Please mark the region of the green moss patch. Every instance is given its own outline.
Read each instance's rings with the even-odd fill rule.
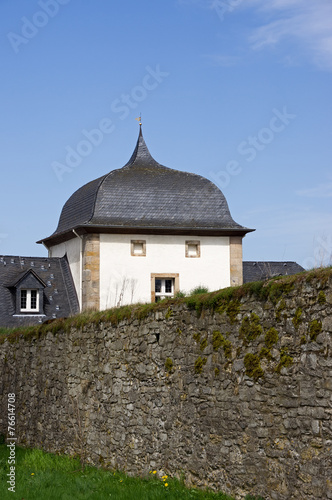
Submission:
[[[172,359],[169,357],[168,357],[165,362],[165,369],[168,373],[172,373],[174,369],[174,365]]]
[[[257,380],[264,375],[264,373],[260,365],[260,360],[258,355],[250,353],[247,353],[244,358],[244,364],[246,372],[246,375],[255,380]]]
[[[259,353],[259,358],[261,359],[265,358],[269,360],[272,360],[271,350],[266,347],[262,347]]]
[[[295,328],[297,329],[302,321],[302,317],[301,319],[302,313],[302,309],[298,307],[292,320],[292,322]]]
[[[309,331],[310,341],[316,341],[318,335],[321,333],[322,329],[322,322],[315,319],[316,320],[311,321],[309,325]]]
[[[318,295],[317,301],[320,305],[324,305],[326,302],[326,297],[325,293],[321,290]]]
[[[282,313],[286,308],[286,304],[284,300],[282,298],[276,310],[276,314],[275,315],[276,321],[280,322],[282,318]]]
[[[208,342],[206,338],[202,340],[200,344],[200,350],[203,351],[204,351],[207,346],[208,346]]]
[[[293,357],[291,357],[288,353],[288,349],[286,348],[282,348],[280,352],[280,358],[279,363],[276,369],[276,372],[279,373],[283,367],[287,368],[293,364]]]
[[[213,350],[216,351],[221,347],[223,348],[226,359],[230,359],[232,355],[232,343],[221,334],[221,332],[217,330],[213,332],[212,336],[212,340]]]
[[[239,331],[240,336],[243,340],[243,344],[247,345],[262,334],[262,326],[261,326],[259,317],[256,313],[251,313],[250,316],[245,316],[242,321]]]
[[[265,334],[265,336],[264,341],[267,348],[270,349],[278,342],[279,336],[277,330],[273,327],[272,326]]]
[[[201,358],[200,356],[196,359],[195,364],[195,373],[197,374],[201,374],[204,366],[206,364],[207,360],[207,358]]]

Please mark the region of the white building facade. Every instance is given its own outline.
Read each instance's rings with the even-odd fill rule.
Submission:
[[[131,158],[125,166],[87,184],[74,193],[64,205],[57,229],[51,236],[40,241],[49,249],[49,257],[60,257],[67,256],[81,309],[96,309],[101,310],[125,304],[153,302],[176,295],[179,290],[187,293],[199,285],[207,287],[210,291],[242,284],[242,238],[251,230],[236,223],[232,218],[224,195],[213,183],[201,176],[164,167],[155,161],[150,154],[140,129],[137,145]]]

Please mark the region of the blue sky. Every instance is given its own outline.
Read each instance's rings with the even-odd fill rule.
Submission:
[[[0,254],[46,256],[46,249],[34,242],[55,231],[62,206],[74,191],[87,182],[125,164],[134,149],[138,133],[137,116],[142,113],[143,133],[151,153],[162,165],[207,176],[222,189],[228,201],[233,218],[241,224],[257,230],[244,238],[244,260],[294,260],[307,268],[331,262],[332,249],[332,171],[331,167],[332,119],[331,105],[332,73],[332,2],[328,0],[188,0],[111,2],[104,0],[1,0],[0,5],[1,127]]]

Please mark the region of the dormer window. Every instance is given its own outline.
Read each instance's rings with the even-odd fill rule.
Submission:
[[[23,312],[38,312],[39,310],[39,291],[35,289],[21,289],[20,292],[20,311]]]
[[[11,290],[15,301],[15,315],[35,315],[44,314],[44,290],[46,286],[45,282],[31,269],[22,273],[18,280],[8,286]]]

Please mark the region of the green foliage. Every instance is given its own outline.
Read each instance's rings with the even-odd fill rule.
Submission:
[[[269,348],[265,347],[262,347],[259,353],[259,357],[260,359],[265,358],[269,360],[273,359],[272,358],[271,352]]]
[[[201,374],[204,366],[206,364],[207,360],[207,358],[201,358],[200,356],[196,359],[195,364],[195,373],[197,374]]]
[[[265,339],[264,337],[265,344],[268,349],[270,349],[278,342],[279,336],[277,330],[273,327],[272,326],[265,334]]]
[[[280,358],[279,363],[276,369],[276,372],[279,373],[284,366],[285,368],[291,366],[293,363],[293,357],[289,356],[287,348],[282,348],[280,351]]]
[[[216,378],[219,374],[220,372],[220,371],[218,367],[216,367],[214,371],[215,375]]]
[[[264,373],[260,365],[260,360],[258,355],[250,353],[247,353],[244,358],[244,364],[246,371],[246,375],[256,380],[264,375]]]
[[[318,295],[318,296],[317,300],[320,305],[322,305],[326,303],[326,297],[325,293],[321,290]]]
[[[213,350],[216,351],[223,345],[224,338],[220,331],[216,330],[214,330],[212,336],[212,340]]]
[[[175,295],[175,298],[182,298],[186,297],[186,293],[182,291],[178,291]]]
[[[173,312],[171,308],[169,306],[168,309],[165,315],[165,319],[167,320],[171,318],[173,316]]]
[[[16,447],[17,464],[16,469],[16,493],[7,490],[8,470],[7,462],[8,458],[8,449],[5,444],[0,444],[0,479],[2,484],[1,495],[1,500],[24,499],[38,499],[57,500],[61,499],[92,500],[108,499],[125,500],[129,499],[142,500],[152,499],[185,500],[195,499],[200,500],[234,500],[221,492],[215,493],[209,490],[202,490],[186,488],[182,482],[167,476],[162,477],[162,473],[150,471],[146,477],[130,477],[119,471],[87,466],[81,469],[79,459],[45,453],[40,450],[32,450]],[[103,462],[102,457],[99,462]]]
[[[317,337],[321,331],[322,329],[322,322],[315,319],[316,320],[311,321],[309,325],[309,329],[310,341],[316,341]]]
[[[201,294],[205,294],[209,292],[208,288],[202,285],[200,285],[191,290],[190,295],[192,296]]]
[[[280,278],[279,280],[271,281],[271,283],[269,287],[269,297],[271,301],[275,304],[279,301],[282,296],[289,294],[289,292],[293,289],[295,284],[295,280],[290,280],[286,278]]]
[[[216,351],[222,346],[224,351],[225,357],[228,359],[230,359],[232,355],[232,346],[231,342],[222,335],[220,331],[215,330],[212,335],[212,340],[213,350]]]
[[[208,342],[206,338],[202,340],[200,344],[200,350],[203,351],[204,351],[204,349],[208,346]]]
[[[295,313],[295,315],[292,320],[292,322],[295,328],[297,329],[302,321],[301,317],[302,313],[302,309],[298,307]]]
[[[275,316],[276,320],[276,321],[280,322],[281,320],[281,315],[282,311],[286,308],[286,304],[283,298],[279,303],[278,307],[277,307]]]
[[[251,313],[250,317],[246,316],[243,318],[242,323],[239,330],[240,336],[243,340],[244,345],[248,345],[252,341],[261,335],[262,331],[262,327],[260,324],[260,320],[257,314]]]
[[[228,303],[228,304],[226,308],[226,312],[232,324],[235,323],[237,315],[239,314],[240,310],[240,304],[238,301],[232,300]]]
[[[193,336],[193,338],[197,344],[198,343],[200,342],[200,333],[194,333]]]
[[[168,373],[171,373],[173,371],[174,367],[174,365],[172,359],[168,357],[165,362],[165,368]]]

